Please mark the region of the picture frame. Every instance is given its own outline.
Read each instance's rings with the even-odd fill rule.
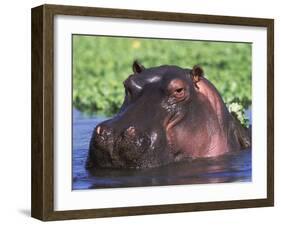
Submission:
[[[32,175],[31,204],[31,213],[32,217],[45,221],[58,220],[92,218],[136,215],[172,213],[178,212],[199,211],[244,208],[274,206],[274,19],[237,17],[178,13],[131,10],[57,5],[42,5],[32,9],[32,94],[32,164],[31,171]],[[55,124],[55,118],[54,113],[57,107],[54,103],[55,93],[55,40],[57,30],[55,28],[55,17],[60,15],[65,16],[92,18],[90,17],[98,18],[123,19],[127,21],[141,21],[157,23],[163,22],[168,23],[190,23],[196,25],[200,24],[226,26],[239,26],[246,29],[251,27],[262,28],[266,29],[266,46],[267,50],[266,61],[266,95],[266,133],[266,148],[265,152],[266,156],[266,197],[262,198],[253,198],[237,200],[211,201],[150,205],[141,205],[117,207],[115,206],[103,208],[90,208],[80,209],[71,208],[64,210],[55,210],[55,202],[58,197],[55,193],[55,187],[57,182],[55,172],[55,148],[57,147],[54,140]]]

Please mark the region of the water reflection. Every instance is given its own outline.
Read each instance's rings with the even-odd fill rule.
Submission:
[[[235,182],[247,182],[251,181],[251,150],[249,149],[229,155],[216,158],[189,160],[183,162],[170,164],[159,168],[139,170],[105,169],[94,169],[90,171],[85,171],[84,166],[88,150],[88,146],[93,128],[101,121],[105,120],[105,118],[84,116],[79,112],[74,109],[73,120],[73,153],[72,157],[73,177],[72,189],[79,189],[104,188],[126,187],[145,186],[173,185],[186,184],[218,183]]]

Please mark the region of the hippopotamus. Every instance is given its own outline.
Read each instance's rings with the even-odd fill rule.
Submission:
[[[204,75],[203,68],[197,65],[190,69],[171,65],[165,65],[149,68],[145,68],[139,61],[134,61],[132,67],[133,73],[123,82],[125,91],[124,101],[118,113],[113,117],[97,125],[92,133],[86,165],[87,170],[94,167],[113,168],[127,168],[139,169],[157,167],[176,162],[191,159],[215,157],[239,151],[250,147],[251,141],[249,133],[228,110],[221,96],[216,88]]]

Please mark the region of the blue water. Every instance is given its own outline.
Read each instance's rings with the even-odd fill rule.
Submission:
[[[251,171],[252,161],[251,150],[244,150],[235,154],[216,158],[195,160],[172,164],[162,167],[151,169],[140,170],[104,169],[97,169],[90,171],[85,170],[84,166],[87,157],[89,141],[93,130],[98,123],[105,120],[105,117],[89,117],[74,109],[73,114],[73,139],[72,162],[72,190],[82,189],[105,188],[125,187],[148,186],[191,184],[220,183],[233,182],[247,182],[251,181],[252,175]]]

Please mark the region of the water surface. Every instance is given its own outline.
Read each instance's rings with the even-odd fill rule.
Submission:
[[[74,109],[73,112],[73,139],[72,162],[72,187],[74,190],[81,189],[104,188],[126,187],[145,186],[175,185],[184,184],[226,183],[227,182],[247,182],[251,181],[251,164],[251,150],[249,149],[230,155],[217,158],[203,159],[171,164],[166,166],[152,169],[139,170],[105,169],[95,169],[91,171],[87,171],[84,167],[87,156],[89,143],[91,136],[93,130],[97,124],[106,119],[105,117],[101,117],[95,116],[89,117]]]

